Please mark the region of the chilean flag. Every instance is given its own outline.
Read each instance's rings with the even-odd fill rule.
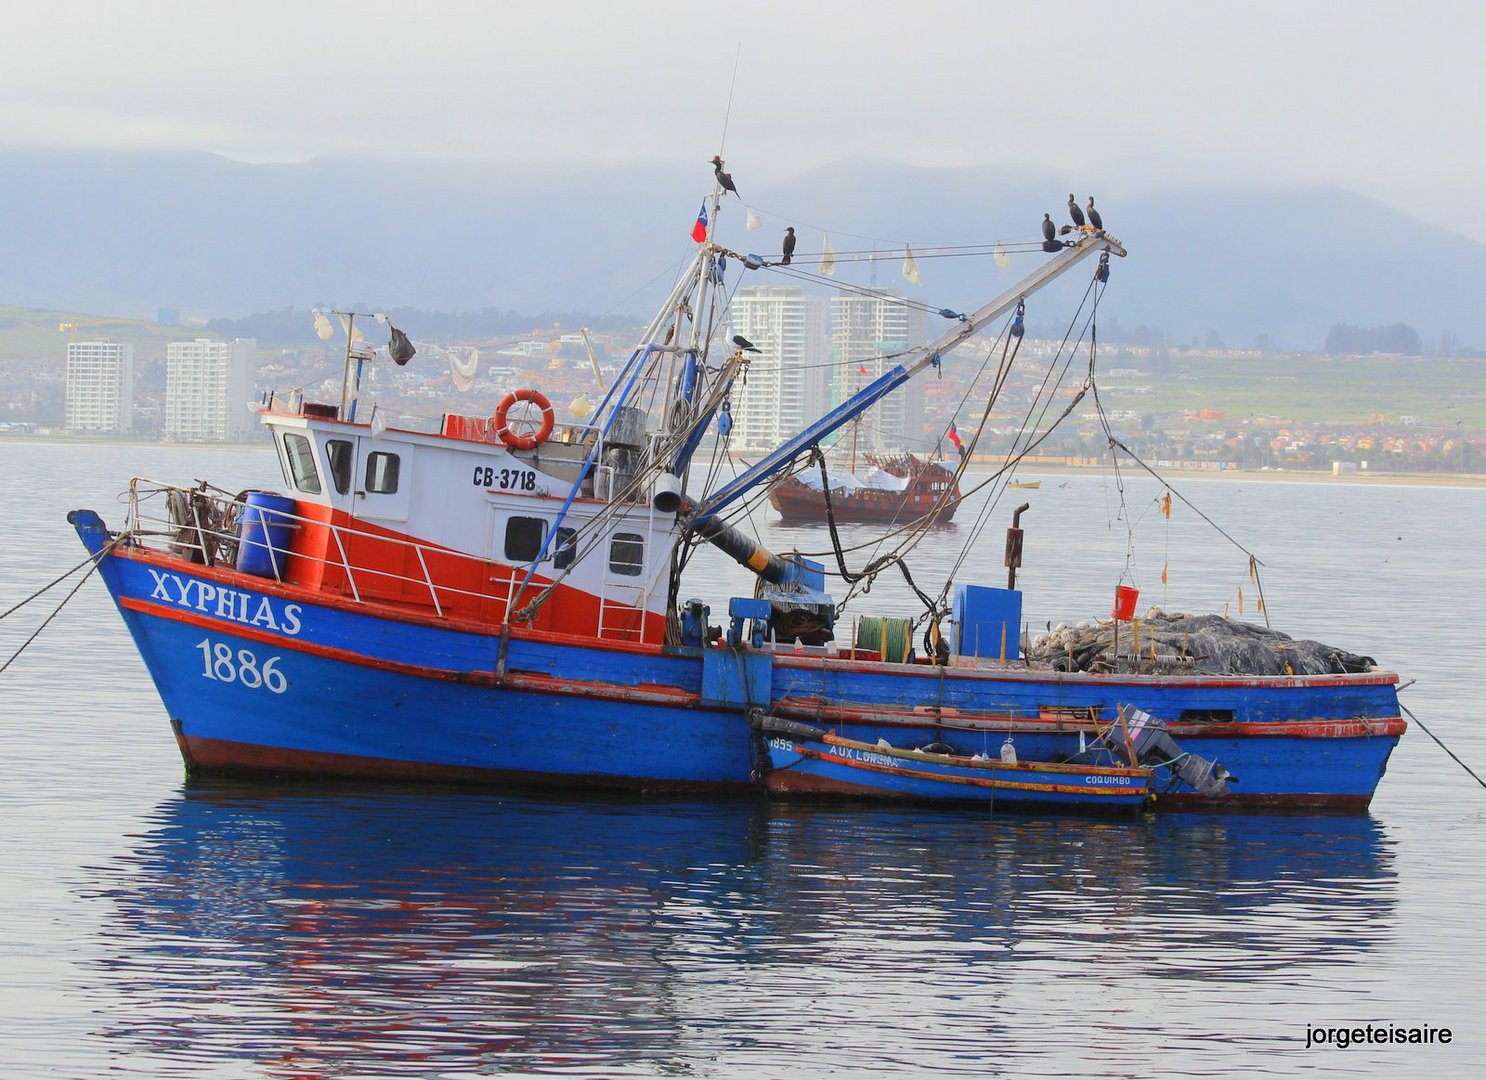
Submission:
[[[954,422],[952,420],[947,433],[948,437],[960,456],[963,457],[965,453],[964,445]]]
[[[699,214],[691,232],[691,238],[697,243],[705,243],[707,238],[708,218],[704,201],[701,207]]]

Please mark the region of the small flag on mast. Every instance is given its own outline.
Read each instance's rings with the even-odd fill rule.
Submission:
[[[706,243],[708,228],[708,218],[704,201],[702,205],[695,223],[691,231],[691,238],[697,243]]]
[[[965,454],[965,450],[962,439],[957,430],[955,423],[951,421],[947,434],[949,440],[955,448],[959,456],[963,458]]]

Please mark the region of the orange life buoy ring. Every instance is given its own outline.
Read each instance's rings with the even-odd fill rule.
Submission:
[[[492,421],[496,437],[509,448],[527,450],[533,449],[549,438],[555,426],[555,415],[549,400],[539,391],[529,388],[522,388],[507,393],[497,405]],[[535,433],[518,435],[510,430],[507,421],[509,409],[518,401],[528,401],[540,408],[542,416],[540,425]]]

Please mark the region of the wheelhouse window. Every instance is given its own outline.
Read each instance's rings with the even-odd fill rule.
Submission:
[[[554,567],[559,570],[567,568],[572,565],[576,558],[577,550],[575,529],[560,526],[556,531],[556,535],[553,556]]]
[[[288,464],[291,482],[299,491],[315,494],[320,493],[322,489],[316,468],[312,443],[306,436],[294,433],[286,433],[283,438],[285,457]]]
[[[398,490],[400,459],[398,455],[381,451],[372,453],[367,457],[365,489],[370,493],[391,494]]]
[[[544,519],[531,517],[513,516],[507,522],[504,544],[505,559],[514,562],[532,562],[540,552],[545,536],[546,523]]]
[[[644,559],[644,538],[640,534],[630,533],[616,533],[611,540],[609,555],[609,567],[612,573],[628,576],[639,576],[643,573]]]
[[[326,448],[331,479],[335,490],[341,494],[347,493],[350,488],[353,470],[354,448],[352,442],[345,440],[333,439],[327,441]]]

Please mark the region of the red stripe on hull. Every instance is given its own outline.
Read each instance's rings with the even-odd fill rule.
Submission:
[[[1155,794],[1157,809],[1172,809],[1229,812],[1237,810],[1285,810],[1304,811],[1327,810],[1352,814],[1367,810],[1373,795],[1347,795],[1310,793],[1294,794],[1242,795],[1230,789],[1230,793],[1219,799],[1208,799],[1195,793],[1183,794]]]
[[[775,715],[820,724],[898,726],[917,729],[929,725],[952,730],[1027,733],[1069,733],[1081,731],[1093,734],[1108,727],[1073,721],[971,713],[946,710],[940,713],[884,711],[824,706],[795,699],[782,699],[773,706]],[[1171,722],[1167,728],[1174,737],[1266,737],[1333,738],[1388,737],[1403,735],[1408,725],[1400,716],[1369,719],[1211,723]]]
[[[1157,794],[1153,796],[1157,809],[1214,812],[1219,813],[1246,810],[1292,810],[1298,812],[1331,811],[1348,814],[1367,811],[1371,795],[1326,795],[1320,794],[1246,795],[1230,794],[1214,801],[1198,795]],[[877,801],[884,799],[907,802],[918,801],[911,796],[884,791],[880,788],[836,779],[795,773],[790,770],[776,770],[768,775],[766,782],[769,794],[783,796],[851,798]],[[1105,805],[1107,809],[1121,809],[1107,804],[1087,803],[1077,805],[1080,811]],[[1020,800],[1016,803],[1008,801],[996,804],[1003,808],[1026,803],[1031,800]],[[982,800],[979,805],[990,806],[989,802]]]
[[[230,741],[177,735],[188,773],[193,776],[221,776],[239,778],[366,780],[389,782],[452,784],[471,786],[600,790],[628,792],[742,794],[759,790],[752,783],[697,783],[587,774],[551,774],[436,764],[258,746]]]

